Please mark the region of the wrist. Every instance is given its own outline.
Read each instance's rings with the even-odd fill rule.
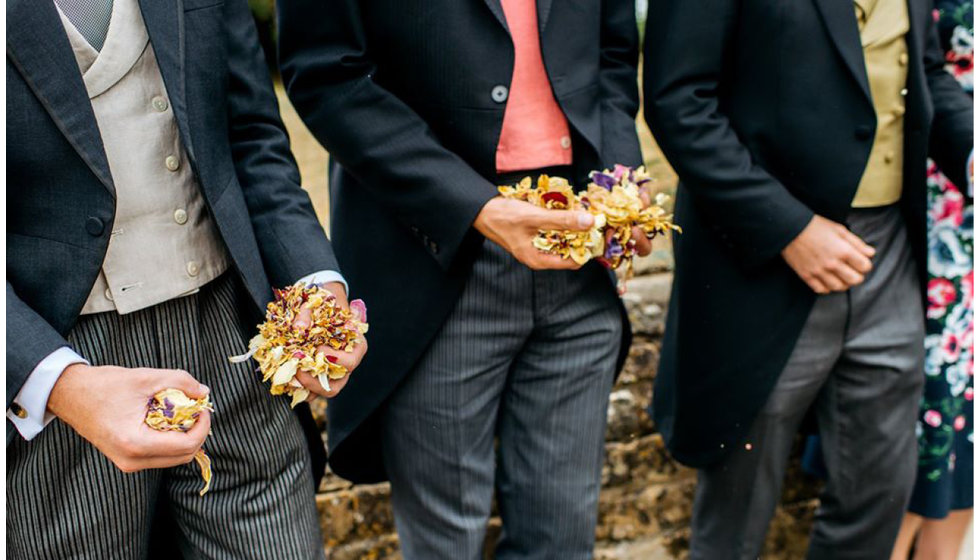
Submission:
[[[68,405],[77,393],[78,384],[80,379],[83,379],[93,366],[83,363],[74,363],[65,367],[52,389],[47,402],[47,411],[62,419],[68,407]]]
[[[491,239],[494,229],[491,225],[498,208],[500,204],[507,200],[499,196],[490,199],[486,202],[477,215],[474,221],[473,226],[477,231],[487,237]]]

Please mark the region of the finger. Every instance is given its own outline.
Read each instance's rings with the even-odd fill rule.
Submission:
[[[820,280],[820,279],[814,276],[812,278],[805,280],[806,284],[816,293],[822,295],[828,294],[830,291]]]
[[[874,257],[876,250],[866,243],[858,236],[843,226],[840,231],[842,238],[846,240],[850,245],[856,249],[862,254],[868,258]]]
[[[350,378],[350,374],[348,374],[343,377],[339,379],[331,380],[330,383],[331,390],[325,393],[326,398],[331,398],[335,396],[340,393],[342,389],[346,386]]]
[[[533,270],[575,270],[582,267],[573,260],[569,258],[564,258],[557,255],[547,253],[535,250],[528,255],[518,259]]]
[[[873,267],[873,263],[869,257],[855,250],[848,250],[843,256],[844,262],[851,268],[863,275],[865,275],[871,271]]]
[[[195,379],[190,373],[182,370],[164,370],[148,369],[144,371],[152,386],[151,390],[154,394],[159,391],[164,389],[171,388],[177,389],[183,392],[189,397],[193,399],[200,399],[209,394],[209,388]]]
[[[832,271],[836,276],[844,282],[848,287],[855,286],[862,283],[864,280],[864,275],[854,269],[849,265],[841,261]]]
[[[309,328],[312,323],[312,310],[308,307],[303,307],[294,319],[292,325],[296,329],[304,330]]]
[[[582,231],[590,229],[594,223],[594,218],[590,213],[582,211],[560,210],[550,210],[531,207],[527,218],[529,223],[538,229],[547,230],[559,230]]]
[[[641,187],[639,191],[639,198],[640,198],[644,208],[648,207],[652,204],[652,200],[649,192],[646,187]]]
[[[339,351],[324,347],[322,347],[317,351],[326,355],[331,362],[340,365],[349,371],[354,369],[358,365],[359,361],[358,357],[356,354],[358,345],[355,345],[351,352]]]
[[[195,453],[202,446],[210,431],[211,427],[210,411],[204,410],[192,428],[186,432],[176,431],[158,431],[145,426],[146,430],[139,433],[140,441],[139,446],[133,454],[136,458],[145,459],[165,458],[172,459]]]
[[[824,271],[819,277],[820,282],[831,292],[837,292],[846,291],[848,287],[846,283],[842,279],[838,278],[835,274],[829,271]]]
[[[648,238],[641,228],[635,226],[632,230],[631,239],[635,241],[635,247],[636,253],[640,256],[648,256],[652,251],[652,241]]]
[[[325,395],[325,391],[319,380],[315,378],[308,371],[298,371],[295,378],[304,388],[315,394],[323,396]]]

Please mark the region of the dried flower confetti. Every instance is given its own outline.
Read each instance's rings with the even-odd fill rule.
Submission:
[[[566,179],[541,175],[534,187],[529,176],[514,186],[500,186],[497,191],[505,198],[521,200],[542,208],[568,210],[587,210],[595,217],[593,229],[583,232],[541,230],[533,240],[534,246],[541,251],[572,259],[581,265],[594,258],[608,268],[616,270],[621,284],[633,276],[633,258],[636,254],[636,242],[633,238],[633,227],[639,227],[649,240],[673,230],[680,232],[680,227],[672,223],[672,216],[667,214],[663,207],[670,197],[659,193],[651,205],[645,207],[641,194],[651,180],[644,167],[632,168],[616,164],[613,170],[593,171],[589,176],[591,181],[585,192],[577,194]]]
[[[148,408],[145,423],[155,430],[164,431],[178,431],[185,432],[193,428],[203,410],[214,411],[208,396],[196,400],[189,397],[179,389],[169,388],[156,393],[148,402]],[[211,461],[203,449],[198,450],[194,457],[200,468],[205,485],[200,492],[201,497],[209,490],[212,478]]]
[[[347,368],[337,363],[335,357],[316,352],[319,347],[325,346],[338,351],[350,352],[368,330],[366,306],[362,300],[353,300],[346,310],[338,304],[336,296],[320,286],[299,283],[282,290],[275,290],[276,299],[267,305],[266,321],[258,326],[259,332],[249,343],[249,353],[228,358],[234,363],[242,362],[254,357],[265,382],[271,380],[270,392],[274,395],[286,394],[292,396],[291,407],[307,399],[310,393],[295,377],[298,371],[308,371],[326,391],[330,390],[329,380],[343,378],[348,372]],[[311,310],[311,324],[307,329],[295,327],[293,322],[303,309]]]
[[[633,276],[633,258],[636,254],[636,243],[633,237],[633,228],[638,228],[651,240],[672,230],[680,232],[682,228],[672,223],[672,216],[667,214],[663,207],[670,198],[664,194],[658,194],[649,206],[645,206],[641,194],[651,180],[644,167],[632,168],[616,164],[613,170],[594,171],[590,173],[591,181],[586,190],[580,197],[582,203],[591,213],[605,216],[604,238],[606,242],[603,254],[598,260],[610,269],[622,269],[619,276],[621,282],[628,280]]]
[[[602,227],[604,223],[602,216],[597,215],[592,229],[583,232],[573,231],[541,230],[533,240],[533,244],[538,250],[571,259],[582,266],[592,258],[601,256],[603,249]],[[538,179],[536,186],[532,187],[531,177],[526,177],[515,186],[500,186],[497,191],[506,198],[520,200],[543,208],[563,210],[586,210],[574,190],[566,179],[541,175]]]

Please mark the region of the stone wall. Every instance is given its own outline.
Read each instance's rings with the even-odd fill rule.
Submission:
[[[671,279],[669,261],[662,250],[642,263],[625,296],[635,336],[627,364],[611,395],[608,411],[606,458],[602,473],[596,557],[603,560],[636,559],[652,560],[686,558],[695,473],[671,459],[645,410],[650,400],[659,357],[659,349]],[[324,483],[317,500],[329,560],[339,560],[400,558],[388,496],[388,484],[353,485],[331,474]],[[816,484],[799,473],[798,462],[794,462],[781,505],[772,524],[764,558],[791,559],[803,557],[816,494]],[[500,526],[499,519],[493,518],[488,526],[488,558]]]

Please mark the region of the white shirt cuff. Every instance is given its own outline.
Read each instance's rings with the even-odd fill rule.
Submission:
[[[8,408],[5,414],[25,440],[30,440],[37,436],[54,417],[47,409],[47,403],[53,387],[66,367],[76,363],[89,363],[66,345],[51,353],[36,366],[12,402],[20,407],[20,417]]]
[[[307,284],[323,284],[337,282],[343,285],[345,291],[349,296],[349,288],[347,283],[343,277],[339,272],[326,270],[324,271],[320,271],[307,275],[297,281]]]

